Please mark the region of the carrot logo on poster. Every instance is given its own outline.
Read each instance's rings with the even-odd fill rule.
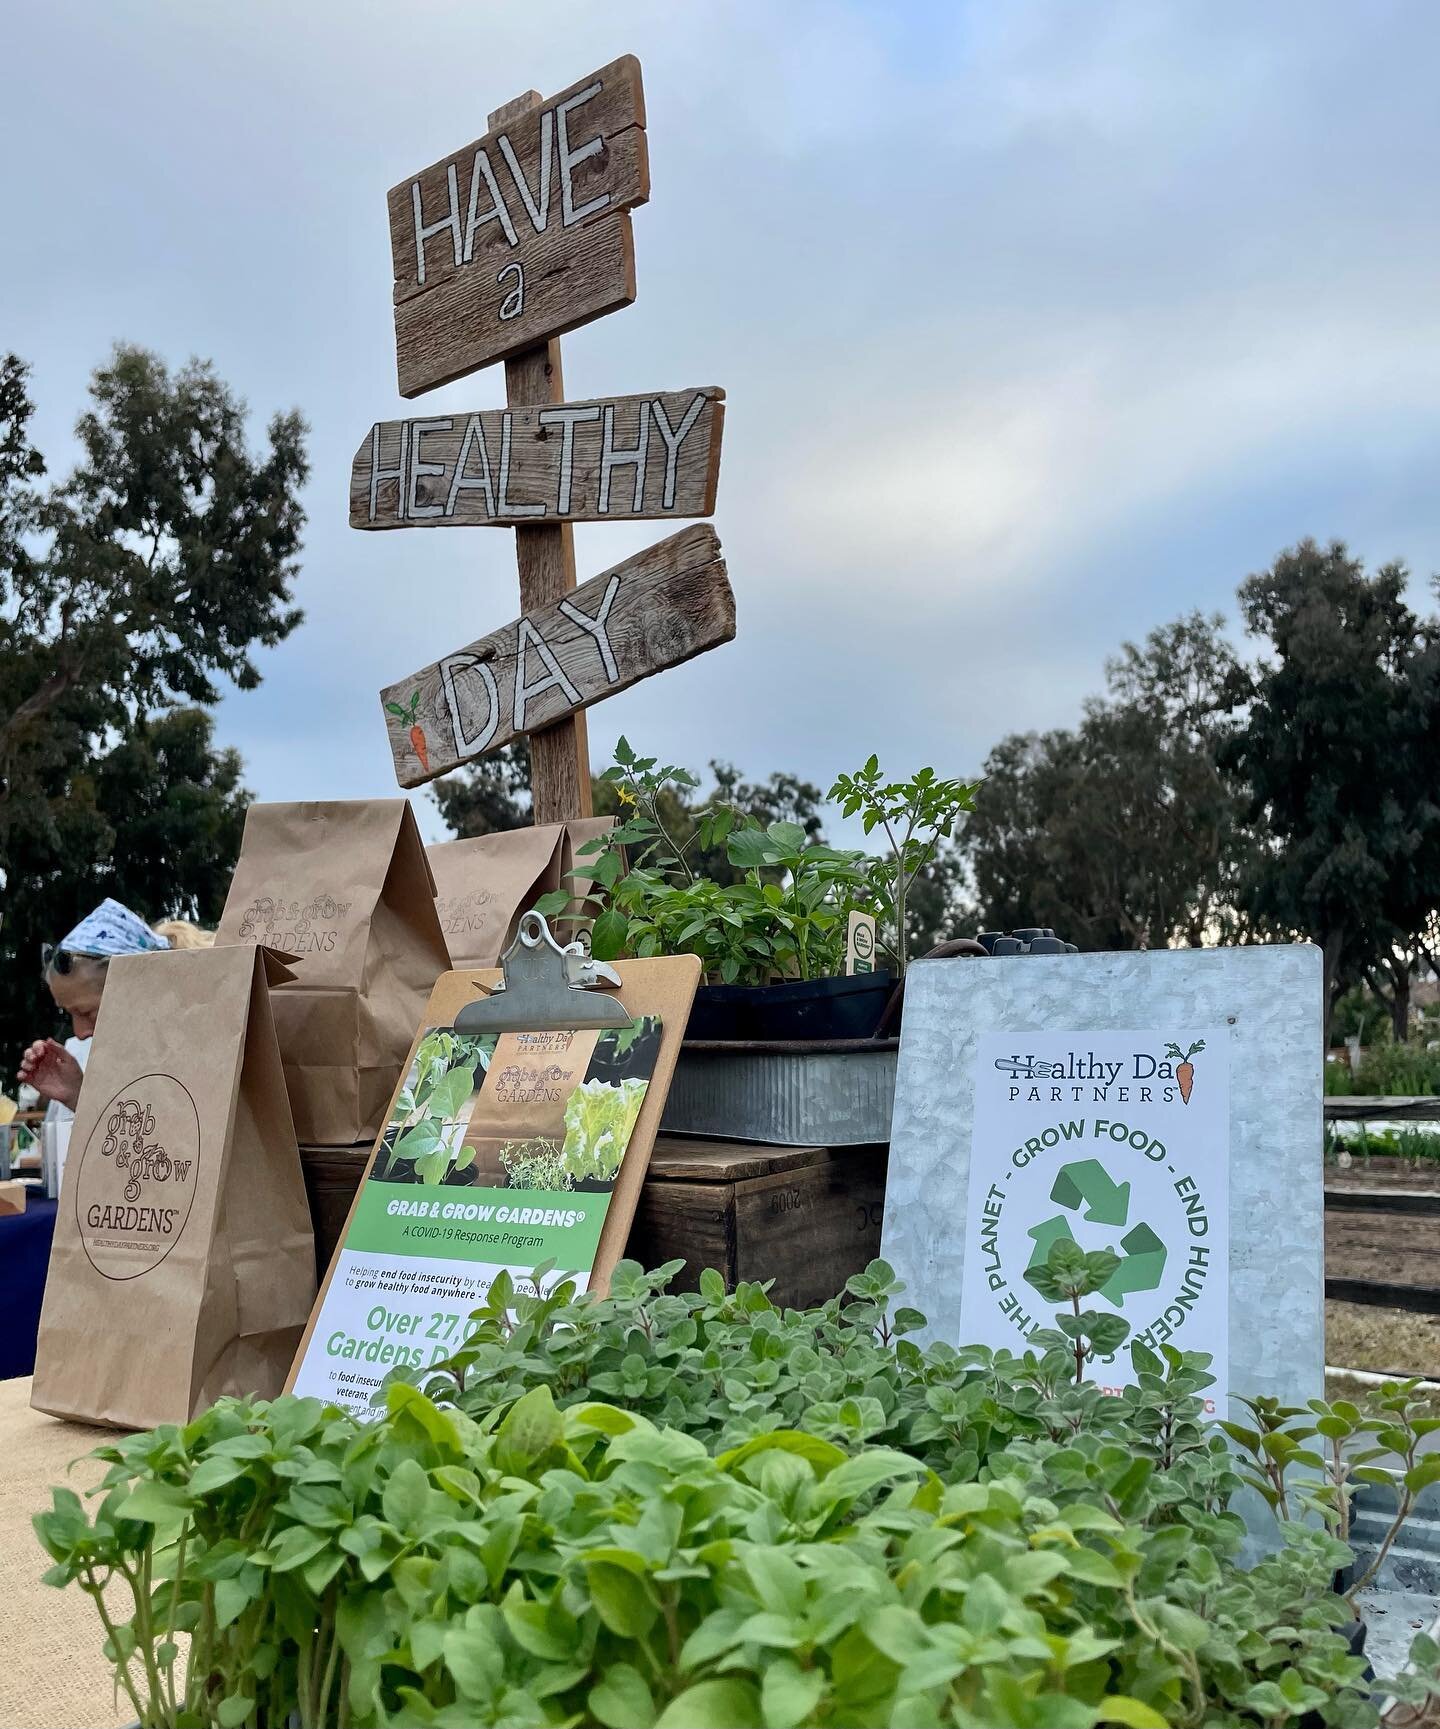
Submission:
[[[106,1278],[125,1280],[148,1272],[168,1255],[188,1222],[198,1178],[200,1143],[198,1115],[191,1093],[173,1076],[153,1074],[139,1077],[105,1106],[85,1145],[74,1180],[76,1209],[82,1244],[93,1267]]]
[[[1194,1085],[1195,1065],[1191,1059],[1205,1050],[1205,1043],[1203,1039],[1190,1044],[1183,1052],[1175,1041],[1168,1043],[1164,1054],[1166,1058],[1175,1059],[1176,1065],[1174,1072],[1183,1103],[1188,1105]]]

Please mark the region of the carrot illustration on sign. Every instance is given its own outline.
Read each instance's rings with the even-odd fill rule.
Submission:
[[[404,723],[409,722],[409,735],[412,748],[424,771],[428,772],[429,767],[427,739],[423,728],[418,721],[418,704],[420,693],[418,686],[411,694],[408,703],[404,705],[386,701],[385,708]]]
[[[1182,1100],[1188,1106],[1194,1082],[1194,1063],[1189,1059],[1205,1050],[1204,1040],[1198,1040],[1182,1052],[1178,1044],[1172,1042],[1166,1045],[1165,1056],[1178,1059],[1175,1074]]]

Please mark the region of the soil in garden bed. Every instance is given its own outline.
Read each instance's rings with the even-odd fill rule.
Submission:
[[[1334,1157],[1327,1158],[1324,1167],[1324,1179],[1326,1187],[1366,1190],[1396,1189],[1440,1193],[1440,1160],[1410,1161],[1387,1155],[1367,1158],[1356,1156],[1347,1168],[1342,1169]],[[1427,1282],[1440,1283],[1440,1276]]]
[[[1440,1218],[1377,1212],[1331,1211],[1325,1216],[1325,1270],[1327,1278],[1361,1279],[1393,1284],[1432,1287],[1440,1285]],[[1430,1363],[1431,1370],[1440,1370],[1440,1354]]]
[[[1392,1372],[1440,1378],[1440,1317],[1330,1300],[1325,1304],[1325,1358],[1329,1366],[1383,1374]],[[1330,1397],[1353,1395],[1356,1386],[1342,1388],[1338,1384],[1330,1389]],[[1439,1435],[1427,1438],[1427,1450],[1440,1443]],[[1431,1400],[1440,1416],[1440,1393]]]

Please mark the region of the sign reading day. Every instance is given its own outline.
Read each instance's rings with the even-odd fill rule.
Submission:
[[[350,525],[365,530],[447,526],[514,528],[523,617],[384,689],[381,696],[398,782],[411,788],[530,734],[536,821],[587,815],[590,782],[582,711],[591,704],[734,637],[734,599],[713,531],[685,530],[577,588],[570,523],[709,516],[714,510],[724,416],[723,390],[712,386],[565,402],[558,336],[634,300],[630,209],[649,198],[644,102],[639,63],[625,55],[545,101],[531,93],[493,112],[487,134],[393,188],[389,195],[399,385],[407,398],[500,360],[506,361],[507,408],[378,422],[353,458],[350,492]]]
[[[419,786],[477,756],[482,755],[733,638],[735,631],[734,601],[715,533],[697,523],[602,573],[553,605],[533,612],[382,691],[397,779],[402,787]]]
[[[935,1337],[1023,1354],[1036,1331],[1054,1329],[1056,1312],[1029,1277],[1061,1239],[1118,1257],[1113,1275],[1082,1306],[1125,1321],[1129,1334],[1115,1354],[1087,1365],[1087,1377],[1111,1392],[1133,1383],[1131,1344],[1207,1354],[1216,1384],[1206,1393],[1216,1415],[1228,1416],[1231,1394],[1271,1394],[1296,1405],[1321,1394],[1323,1379],[1323,1195],[1315,1152],[1321,1136],[1320,955],[1308,944],[1204,951],[940,960],[918,963],[908,974],[882,1246]]]

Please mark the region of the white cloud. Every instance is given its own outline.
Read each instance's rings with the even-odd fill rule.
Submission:
[[[56,0],[18,15],[6,44],[21,161],[11,188],[5,341],[35,361],[41,437],[60,466],[87,372],[117,336],[213,357],[261,414],[298,401],[313,423],[302,631],[264,660],[265,685],[224,702],[221,725],[266,797],[392,791],[376,696],[381,685],[515,615],[510,537],[490,531],[359,536],[344,523],[349,458],[372,419],[396,413],[384,192],[401,175],[484,128],[486,112],[527,84],[549,91],[628,48],[645,62],[654,186],[636,218],[639,302],[564,341],[570,394],[714,382],[728,389],[727,440],[717,519],[740,605],[737,643],[591,712],[597,762],[622,726],[681,761],[725,756],[760,774],[779,764],[822,778],[868,753],[970,767],[1003,731],[1068,721],[1115,644],[1194,604],[1225,605],[1240,576],[1304,533],[1349,535],[1363,552],[1440,565],[1440,518],[1431,477],[1440,454],[1440,237],[1431,218],[1440,151],[1430,80],[1440,14],[1413,3],[1075,7],[1063,0],[897,6],[826,1],[390,6],[255,0],[242,9]],[[644,524],[577,536],[582,576],[613,562],[663,531]],[[503,386],[491,370],[425,398],[439,410],[495,404]]]

